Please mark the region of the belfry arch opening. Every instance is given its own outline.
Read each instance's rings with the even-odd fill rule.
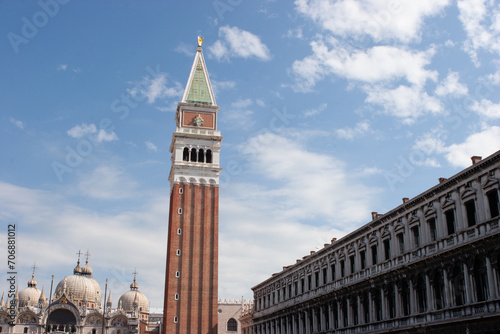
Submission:
[[[182,153],[182,160],[185,161],[203,163],[212,163],[212,152],[210,149],[206,149],[206,150],[202,148],[200,149],[184,147]]]

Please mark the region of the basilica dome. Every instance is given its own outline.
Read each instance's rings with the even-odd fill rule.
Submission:
[[[84,300],[89,303],[94,303],[94,306],[99,307],[101,306],[101,295],[102,297],[101,289],[96,280],[91,277],[92,270],[87,262],[84,267],[79,267],[79,261],[76,267],[75,267],[73,275],[66,276],[58,284],[55,291],[57,296],[60,296],[64,293],[74,301],[80,304]]]
[[[138,282],[137,284],[134,277],[134,282],[130,286],[130,290],[124,293],[120,298],[118,304],[125,312],[130,313],[134,311],[134,304],[137,305],[138,312],[145,313],[149,313],[149,304],[148,300],[138,289]]]
[[[19,300],[19,307],[34,306],[34,307],[38,306],[39,301],[41,293],[41,289],[40,291],[37,287],[37,283],[34,278],[34,273],[32,277],[32,278],[28,283],[28,287],[19,292],[18,296]]]

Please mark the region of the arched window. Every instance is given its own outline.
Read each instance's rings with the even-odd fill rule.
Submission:
[[[23,333],[28,333],[28,327],[24,327]]]
[[[197,161],[197,153],[195,148],[192,148],[191,150],[191,154],[190,161],[195,162]]]
[[[237,322],[234,318],[230,318],[227,323],[227,331],[232,332],[236,332],[238,330],[238,326]]]
[[[183,161],[188,161],[189,159],[189,150],[186,146],[183,150]]]
[[[3,329],[4,328],[0,326],[0,333],[2,333]]]
[[[96,329],[92,329],[92,334],[96,334]]]
[[[202,162],[203,164],[204,160],[204,150],[202,149],[200,149],[198,153],[198,162]]]
[[[208,163],[212,163],[212,152],[209,148],[206,152],[206,162]]]

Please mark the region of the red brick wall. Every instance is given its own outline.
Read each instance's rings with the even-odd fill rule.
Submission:
[[[172,188],[169,219],[167,249],[163,333],[167,334],[174,333],[182,334],[186,333],[217,334],[218,262],[218,187],[192,184],[175,184]],[[175,293],[179,293],[179,300],[175,302],[174,297]],[[175,271],[180,271],[180,278],[175,277]],[[174,323],[174,316],[178,316],[178,324]],[[177,234],[178,228],[182,228],[182,235]],[[177,249],[181,249],[181,255],[177,256]],[[179,188],[183,188],[183,194],[179,194]],[[178,208],[182,208],[182,214],[178,213]]]

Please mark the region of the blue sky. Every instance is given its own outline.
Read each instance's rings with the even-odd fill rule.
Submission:
[[[92,252],[89,263],[102,287],[108,277],[114,305],[132,280],[132,272],[137,268],[140,287],[154,307],[162,307],[169,195],[170,145],[176,105],[181,98],[196,51],[197,35],[203,35],[205,59],[220,110],[218,127],[224,137],[221,154],[219,298],[251,298],[251,287],[334,238],[339,237],[370,221],[372,211],[383,213],[399,205],[403,197],[414,197],[437,183],[439,177],[449,177],[469,165],[471,155],[487,156],[500,149],[500,3],[477,0],[448,1],[322,0],[271,1],[220,0],[199,2],[39,0],[0,2],[1,97],[0,102],[0,218],[5,228],[1,238],[6,241],[7,225],[16,222],[18,286],[24,288],[31,275],[31,267],[36,261],[38,286],[50,290],[50,275],[54,274],[56,283],[73,270],[79,250]],[[7,291],[6,282],[1,280],[0,290]]]

